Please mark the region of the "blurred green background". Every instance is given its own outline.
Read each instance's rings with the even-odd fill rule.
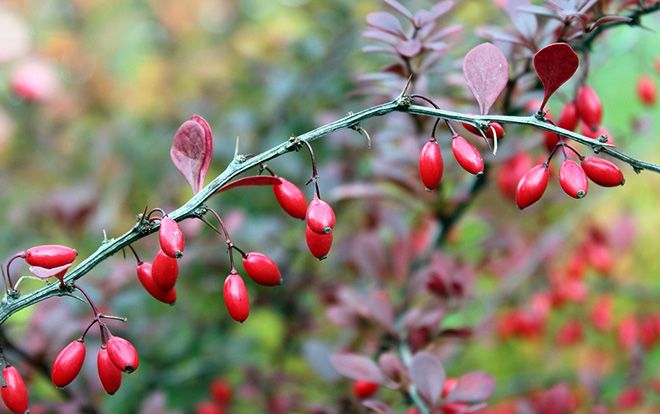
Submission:
[[[104,237],[122,234],[146,205],[170,210],[188,200],[191,191],[171,164],[168,151],[176,128],[195,112],[209,120],[215,134],[215,154],[209,178],[220,172],[233,155],[236,137],[240,137],[241,153],[257,152],[369,103],[351,95],[354,76],[377,70],[386,59],[359,51],[366,43],[360,36],[367,13],[384,8],[381,1],[237,0],[33,0],[0,2],[0,164],[0,213],[4,223],[0,243],[4,258],[34,244],[59,243],[75,246],[83,258],[95,250]],[[326,321],[317,297],[325,282],[365,285],[337,258],[318,264],[306,255],[301,229],[281,213],[267,189],[240,190],[211,201],[232,228],[237,244],[272,255],[291,272],[292,283],[277,290],[250,286],[254,309],[247,323],[239,326],[228,318],[220,294],[227,267],[223,242],[193,222],[185,225],[189,248],[183,262],[176,309],[149,299],[135,282],[133,261],[115,257],[81,280],[110,312],[130,318],[127,326],[112,325],[135,343],[143,360],[139,371],[128,377],[116,397],[103,397],[95,377],[95,345],[90,345],[83,379],[70,386],[73,396],[61,396],[42,375],[30,374],[32,401],[61,402],[69,399],[90,403],[109,413],[157,412],[158,406],[189,413],[197,402],[208,398],[207,384],[215,377],[226,377],[238,390],[231,413],[278,412],[269,407],[278,395],[310,404],[330,404],[348,393],[348,385],[307,362],[309,354],[337,348],[346,334]],[[493,186],[479,196],[446,251],[476,265],[490,250],[468,251],[507,226],[532,239],[546,229],[560,228],[568,252],[589,222],[606,226],[622,214],[631,217],[636,230],[632,247],[617,257],[617,284],[599,287],[626,286],[615,293],[617,315],[660,311],[659,215],[657,211],[660,176],[649,173],[637,175],[625,166],[626,186],[616,189],[594,188],[588,198],[579,202],[557,195],[536,211],[520,213]],[[605,123],[619,146],[637,158],[660,162],[657,127],[660,123],[660,108],[644,108],[636,99],[635,84],[642,73],[660,79],[653,65],[659,56],[657,32],[622,28],[611,31],[593,51],[589,80],[604,102]],[[616,354],[613,342],[596,338],[578,350],[555,356],[550,335],[546,343],[516,344],[474,340],[446,365],[454,375],[479,368],[497,376],[496,400],[573,376],[578,364],[596,348],[606,354]],[[17,315],[7,322],[9,336],[47,362],[86,326],[87,309],[72,300],[62,311],[54,299]],[[459,1],[449,20],[467,26],[447,60],[459,59],[480,41],[473,33],[475,26],[507,22],[490,0]],[[11,83],[27,64],[36,65],[43,96],[29,103],[12,93]],[[451,317],[447,325],[479,322],[483,308],[478,299],[496,293],[500,285],[489,278],[477,284],[476,301]],[[306,154],[291,154],[270,164],[278,173],[301,185],[309,174]],[[316,145],[322,162],[339,169],[348,150],[324,141]],[[375,160],[362,147],[352,152],[359,161],[358,177],[369,181]],[[657,345],[646,361],[647,377],[657,377],[660,353]],[[146,259],[157,249],[153,237],[135,246]],[[623,373],[610,379],[609,400],[626,381]],[[519,130],[511,138],[541,140],[538,132]],[[554,325],[581,312],[578,307],[557,315]],[[384,125],[373,120],[364,126],[375,134]],[[427,1],[409,1],[410,9],[430,5]],[[397,400],[395,391],[381,391],[385,399]],[[657,29],[656,15],[642,22]],[[551,102],[556,114],[563,98]],[[26,282],[25,289],[38,288],[37,282]],[[350,228],[343,229],[339,237],[350,237]],[[553,365],[541,374],[537,373],[544,364]],[[47,317],[33,316],[41,310]]]

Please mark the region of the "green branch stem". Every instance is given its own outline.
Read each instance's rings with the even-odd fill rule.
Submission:
[[[595,152],[604,152],[632,166],[636,171],[647,170],[660,173],[660,165],[653,164],[635,159],[612,148],[598,141],[573,132],[562,129],[540,119],[535,115],[524,117],[493,115],[472,115],[412,104],[409,96],[403,95],[395,100],[368,108],[289,139],[282,143],[259,154],[249,157],[237,154],[227,168],[183,205],[168,215],[177,222],[189,218],[201,218],[208,212],[205,204],[219,189],[237,176],[270,160],[301,148],[301,141],[312,142],[340,129],[359,129],[362,121],[396,112],[402,112],[417,115],[434,117],[449,121],[466,122],[485,128],[489,122],[530,126],[554,132],[592,148]],[[159,221],[151,222],[140,217],[137,223],[129,230],[119,237],[103,241],[99,248],[71,270],[64,278],[64,287],[60,284],[51,284],[22,296],[15,294],[6,294],[0,305],[0,325],[16,312],[52,297],[69,295],[74,283],[92,270],[99,264],[131,244],[159,230]]]

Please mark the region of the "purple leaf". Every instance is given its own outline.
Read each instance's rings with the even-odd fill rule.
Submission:
[[[530,13],[542,16],[553,18],[559,18],[556,12],[550,9],[546,8],[542,6],[527,4],[529,5],[521,5],[516,9],[521,12]]]
[[[373,411],[379,414],[395,414],[391,407],[390,407],[386,404],[383,402],[376,400],[368,400],[363,402],[363,405]]]
[[[385,375],[392,380],[400,383],[407,371],[407,370],[401,359],[393,352],[386,352],[380,355],[378,363],[380,368]]]
[[[421,27],[440,18],[444,14],[448,12],[453,6],[453,1],[447,1],[442,1],[436,4],[432,7],[430,11],[425,10],[421,10],[416,13],[414,17],[415,24],[417,27]]]
[[[385,0],[385,3],[393,9],[412,22],[414,21],[414,18],[411,12],[407,8],[397,1],[395,0]]]
[[[459,24],[447,26],[441,29],[430,35],[427,41],[434,42],[442,39],[446,37],[449,37],[458,33],[462,31],[463,26]]]
[[[400,22],[395,16],[387,12],[380,11],[369,14],[366,19],[368,24],[374,27],[382,30],[394,35],[404,34],[404,32]]]
[[[488,43],[484,43],[472,49],[465,57],[463,64],[463,70],[468,86],[479,104],[480,110],[482,115],[486,115],[506,85],[508,80],[508,63],[502,52],[495,45]]]
[[[377,364],[370,359],[362,355],[347,353],[339,353],[331,355],[330,361],[334,368],[342,375],[354,380],[363,380],[379,384],[383,383],[385,379]]]
[[[46,268],[35,266],[30,266],[28,270],[37,277],[45,279],[50,277],[55,276],[62,272],[65,272],[71,267],[72,263],[71,263],[55,268]],[[57,277],[60,278],[60,276]]]
[[[401,41],[401,39],[393,35],[375,28],[368,28],[362,32],[362,36],[369,39],[382,42],[390,45],[395,46]]]
[[[462,402],[479,402],[488,399],[494,390],[495,384],[494,378],[490,375],[483,372],[476,371],[467,374],[461,377],[454,388],[447,397],[446,401],[449,402],[455,401]]]
[[[271,176],[249,176],[247,177],[243,177],[226,184],[217,190],[215,193],[216,194],[235,188],[245,186],[270,186],[274,185],[281,184],[280,178]]]
[[[623,22],[627,23],[632,21],[632,18],[625,16],[603,16],[597,20],[590,26],[589,31],[593,30],[597,27],[611,23],[619,22]]]
[[[577,55],[569,45],[565,43],[554,43],[545,47],[536,53],[534,57],[534,67],[543,85],[545,92],[543,101],[539,110],[543,110],[550,96],[562,85],[571,78],[578,68],[579,64],[579,59]]]
[[[402,56],[410,58],[415,56],[419,54],[422,49],[422,44],[419,39],[411,39],[409,40],[400,42],[396,45],[396,49]]]
[[[170,156],[175,166],[188,182],[196,195],[203,186],[205,177],[210,165],[213,152],[213,139],[211,130],[207,121],[199,115],[194,115],[191,119],[183,123],[176,132],[172,144],[170,152]]]
[[[441,362],[436,356],[426,352],[419,352],[414,356],[410,365],[410,375],[413,383],[420,394],[434,406],[440,397],[445,380],[445,372]]]

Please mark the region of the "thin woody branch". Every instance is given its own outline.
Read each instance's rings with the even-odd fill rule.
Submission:
[[[525,125],[557,133],[567,138],[590,147],[596,152],[603,152],[632,166],[635,171],[647,170],[660,173],[660,165],[641,161],[622,153],[599,141],[555,126],[540,119],[536,115],[523,117],[496,115],[473,115],[410,104],[411,100],[409,96],[402,95],[395,100],[368,108],[292,138],[274,147],[254,156],[248,157],[237,155],[223,172],[180,207],[167,215],[177,222],[189,218],[199,218],[204,216],[208,210],[204,203],[210,198],[223,186],[237,176],[270,160],[296,150],[299,146],[301,141],[312,142],[340,129],[358,129],[362,121],[396,112],[403,112],[416,115],[435,117],[446,121],[467,122],[485,128],[490,121],[505,124]],[[102,262],[136,241],[156,232],[159,228],[159,221],[150,221],[141,216],[137,223],[123,235],[103,242],[98,249],[69,272],[64,278],[64,284],[70,286],[89,272]],[[20,310],[51,297],[69,295],[69,289],[58,284],[52,284],[25,295],[16,297],[5,295],[0,306],[0,324],[4,323],[9,317]]]

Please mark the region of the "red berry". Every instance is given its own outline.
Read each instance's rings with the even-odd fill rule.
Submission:
[[[644,75],[639,78],[637,85],[637,89],[638,95],[640,100],[644,105],[651,106],[655,104],[656,96],[656,87],[654,82],[652,78],[646,75]]]
[[[213,381],[210,386],[210,394],[214,401],[220,404],[224,405],[228,404],[231,400],[232,396],[232,390],[231,386],[227,381],[222,378],[218,378]]]
[[[332,232],[335,224],[335,215],[333,210],[329,204],[315,196],[307,208],[306,215],[306,219],[307,227],[313,231],[320,234],[326,234]]]
[[[131,373],[137,369],[139,364],[139,359],[138,354],[134,346],[126,339],[117,336],[113,336],[107,341],[106,345],[107,351],[111,361],[119,370],[127,373]]]
[[[544,136],[544,144],[548,152],[551,152],[559,142],[561,140],[560,139],[559,135],[553,132],[549,131],[545,131]]]
[[[443,161],[440,149],[435,140],[429,140],[423,147],[420,153],[419,160],[419,174],[422,181],[427,190],[434,190],[439,184],[443,174]]]
[[[505,197],[514,198],[518,183],[522,177],[533,165],[532,157],[526,152],[519,152],[509,159],[500,167],[497,178],[497,183],[500,190]]]
[[[571,131],[575,130],[579,121],[577,107],[574,102],[566,102],[561,111],[557,125],[561,128]]]
[[[495,136],[493,133],[493,128],[499,140],[506,134],[503,128],[500,123],[494,122],[490,122],[488,127],[486,131],[484,131],[484,135],[489,139],[493,140]],[[468,123],[462,123],[463,127],[473,134],[477,136],[482,137],[480,130],[476,127]]]
[[[624,390],[618,395],[616,403],[618,410],[624,411],[632,410],[640,406],[644,403],[644,396],[642,390],[638,388],[631,387]]]
[[[97,365],[99,377],[103,387],[106,392],[111,395],[115,393],[120,388],[122,377],[122,372],[113,363],[110,358],[106,347],[102,345],[97,355]]]
[[[12,366],[8,366],[3,369],[3,375],[6,386],[1,387],[1,395],[3,401],[9,410],[16,414],[25,414],[28,410],[29,400],[27,388],[19,372]]]
[[[576,98],[576,106],[579,116],[586,125],[593,130],[595,130],[601,122],[602,118],[602,104],[596,92],[589,86],[584,85],[579,88]]]
[[[459,165],[471,174],[479,175],[483,174],[484,168],[484,161],[479,151],[463,137],[459,135],[457,135],[452,138],[452,142],[451,144],[453,153]]]
[[[53,364],[51,377],[54,385],[61,388],[73,381],[80,371],[82,367],[86,353],[85,343],[79,339],[68,344],[57,356]]]
[[[586,195],[588,190],[588,181],[585,173],[578,163],[567,158],[562,164],[559,171],[559,181],[561,186],[565,193],[574,198],[580,199]]]
[[[539,164],[526,172],[519,182],[516,190],[515,199],[518,208],[523,209],[538,201],[542,196],[547,186],[549,178],[549,170],[546,164]]]
[[[180,258],[183,253],[185,245],[185,240],[181,231],[181,230],[176,221],[168,217],[163,217],[160,222],[159,239],[161,250],[167,255],[173,258]]]
[[[76,250],[66,246],[60,245],[41,245],[30,248],[25,251],[25,261],[30,265],[50,269],[66,265],[74,261],[78,254]]]
[[[195,406],[195,414],[226,414],[225,409],[219,406],[212,402],[208,401],[204,401],[199,403]]]
[[[161,250],[159,250],[153,261],[151,270],[153,279],[156,284],[161,290],[168,291],[175,287],[178,276],[178,264],[176,259],[169,256]]]
[[[243,263],[245,270],[249,277],[253,279],[257,283],[267,286],[273,286],[278,285],[282,282],[282,277],[276,263],[269,257],[261,253],[254,252],[250,252],[243,259]]]
[[[239,322],[243,322],[248,318],[250,309],[248,293],[244,282],[240,275],[231,272],[227,277],[224,283],[224,287],[223,291],[225,304],[230,315],[233,319]]]
[[[372,396],[377,392],[379,388],[379,384],[363,380],[356,380],[353,385],[353,392],[354,396],[360,399],[364,399],[368,398]]]
[[[456,386],[458,382],[458,379],[449,377],[445,380],[441,394],[441,398],[446,398],[449,394]]]
[[[590,180],[599,185],[606,187],[611,187],[623,185],[625,181],[622,173],[616,165],[604,159],[591,156],[587,156],[582,159],[581,164],[582,168]]]
[[[313,256],[321,260],[325,259],[331,248],[333,240],[333,233],[325,234],[320,234],[313,231],[307,226],[305,234],[306,236],[306,242],[309,249]]]
[[[154,298],[164,303],[173,304],[176,302],[176,292],[175,288],[168,290],[162,290],[155,282],[152,275],[152,265],[146,261],[137,265],[137,277],[144,289]]]
[[[464,412],[465,412],[465,410],[469,408],[469,405],[465,403],[457,402],[454,402],[450,403],[446,403],[442,405],[442,414],[460,414]]]
[[[284,178],[278,177],[281,181],[281,183],[273,186],[273,192],[278,202],[285,212],[292,217],[300,219],[305,219],[307,211],[307,202],[304,193],[294,184]]]

